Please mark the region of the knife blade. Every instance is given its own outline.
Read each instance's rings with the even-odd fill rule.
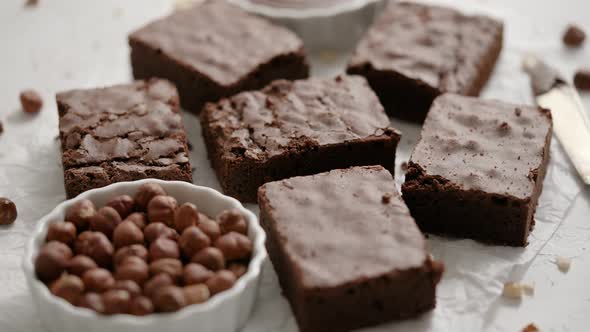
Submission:
[[[523,61],[523,66],[531,79],[531,84],[537,105],[551,110],[553,121],[553,130],[558,139],[584,182],[590,185],[590,120],[586,112],[576,89],[565,81],[556,70],[534,56],[528,54]]]

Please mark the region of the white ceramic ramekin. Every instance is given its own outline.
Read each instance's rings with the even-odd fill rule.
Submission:
[[[335,4],[327,7],[291,8],[272,6],[249,0],[226,0],[250,12],[263,16],[288,27],[300,36],[304,42],[306,49],[312,53],[317,53],[325,51],[348,51],[354,48],[360,38],[374,19],[380,8],[384,5],[386,0],[347,0],[335,1]]]
[[[184,331],[215,332],[226,332],[235,331],[245,324],[251,312],[256,297],[262,265],[267,255],[264,245],[265,235],[256,216],[235,199],[224,195],[212,189],[183,182],[148,179],[137,181],[116,183],[103,188],[88,191],[75,198],[59,204],[55,209],[40,220],[34,233],[26,248],[23,264],[24,272],[41,320],[51,332],[145,332]],[[128,194],[133,196],[140,185],[147,182],[157,182],[171,195],[175,197],[179,203],[192,202],[204,213],[210,216],[216,216],[225,209],[238,208],[247,219],[249,227],[249,236],[253,241],[253,255],[246,274],[242,276],[232,288],[213,297],[205,303],[189,306],[177,312],[168,314],[154,314],[143,317],[137,317],[129,315],[101,316],[89,310],[75,307],[64,300],[52,295],[47,287],[35,277],[34,261],[45,240],[48,224],[63,220],[67,209],[80,199],[89,199],[98,206],[102,206],[111,198],[117,195]]]

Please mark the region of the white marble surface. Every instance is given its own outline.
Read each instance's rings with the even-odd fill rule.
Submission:
[[[65,198],[57,137],[57,114],[53,95],[58,91],[71,88],[100,86],[130,81],[126,35],[130,30],[173,9],[171,0],[110,0],[42,0],[36,9],[24,9],[22,0],[5,0],[0,3],[0,101],[0,119],[4,122],[5,132],[0,138],[0,195],[12,198],[19,208],[19,218],[13,226],[0,229],[0,331],[43,332],[20,268],[23,246],[38,219]],[[517,331],[532,321],[544,331],[586,331],[590,318],[590,293],[586,285],[590,275],[590,255],[587,250],[590,237],[590,190],[581,186],[557,143],[553,141],[550,171],[537,215],[537,226],[531,236],[531,244],[525,249],[482,246],[471,241],[430,238],[429,244],[434,255],[446,262],[447,270],[439,289],[437,310],[416,320],[379,326],[365,331]],[[446,0],[445,2],[469,11],[489,13],[504,19],[506,24],[506,46],[497,69],[482,97],[531,103],[527,77],[520,70],[520,58],[526,51],[539,53],[570,77],[576,67],[590,64],[590,45],[579,51],[568,51],[561,46],[560,36],[565,23],[576,21],[590,31],[590,4],[585,0],[548,1],[520,0]],[[256,309],[244,331],[288,332],[297,330],[292,314],[278,287],[273,268],[267,263]],[[195,147],[190,157],[196,167],[195,183],[218,188],[218,184],[207,162],[198,124],[194,116],[186,115],[189,137]],[[43,111],[34,117],[21,113],[18,102],[18,91],[30,87],[39,90],[46,101]],[[503,282],[511,280],[535,282],[535,294],[518,302],[508,301],[500,297]],[[393,124],[404,131],[404,141],[398,152],[398,162],[407,160],[420,128],[393,120]],[[314,59],[314,75],[331,75],[342,70],[343,56],[327,62],[325,56]],[[557,255],[572,258],[572,269],[566,274],[559,272],[553,262]],[[590,98],[584,96],[585,105],[590,109]]]

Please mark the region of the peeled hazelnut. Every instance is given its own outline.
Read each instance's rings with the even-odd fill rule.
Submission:
[[[145,246],[138,244],[134,244],[132,245],[123,247],[117,250],[114,256],[114,265],[117,266],[126,258],[131,256],[135,256],[147,262],[148,258],[148,252]]]
[[[186,301],[188,305],[197,304],[202,303],[208,300],[210,296],[210,292],[208,288],[205,284],[196,284],[187,286],[183,289]]]
[[[161,237],[152,242],[149,249],[149,256],[151,261],[155,261],[159,259],[166,258],[179,258],[180,256],[178,245],[175,241],[165,238]]]
[[[148,315],[154,312],[154,307],[152,301],[148,298],[144,296],[137,296],[131,300],[131,302],[129,310],[129,314],[137,316],[143,316]]]
[[[88,227],[91,218],[95,215],[96,211],[95,206],[93,202],[87,199],[83,199],[76,202],[73,206],[68,209],[66,213],[65,220],[71,222],[75,224],[78,231],[86,230]]]
[[[129,309],[131,298],[130,294],[124,290],[112,289],[102,294],[102,298],[104,305],[104,314],[110,315],[115,314],[119,314],[128,313]]]
[[[147,208],[148,218],[150,222],[161,222],[169,226],[174,226],[174,221],[175,213],[177,206],[177,202],[175,198],[171,196],[158,195],[153,198],[149,203]]]
[[[132,197],[128,195],[122,195],[114,198],[107,202],[106,205],[115,209],[119,213],[120,217],[124,219],[128,217],[133,211],[134,205],[135,203]]]
[[[242,234],[234,232],[230,232],[222,236],[215,241],[214,246],[221,250],[227,260],[233,260],[249,258],[252,252],[252,241],[246,236]]]
[[[36,273],[40,280],[45,281],[53,280],[57,278],[65,271],[68,266],[69,261],[73,255],[71,249],[66,245],[60,242],[53,241],[44,245],[41,249],[35,261],[35,267]]]
[[[93,259],[100,267],[109,267],[111,266],[114,249],[112,245],[104,233],[86,231],[79,235],[75,244],[76,252],[79,254],[85,255]]]
[[[564,44],[569,47],[578,47],[583,44],[586,38],[586,34],[580,27],[576,25],[570,24],[567,28],[563,35],[562,39]]]
[[[191,258],[191,262],[200,264],[209,269],[215,271],[225,268],[225,259],[222,252],[218,248],[212,247],[208,247],[203,249],[198,252]]]
[[[146,262],[140,258],[135,256],[131,256],[126,258],[117,266],[116,265],[115,278],[118,280],[131,280],[135,282],[139,285],[142,285],[149,277],[149,270],[148,266]]]
[[[101,295],[100,295],[96,293],[90,292],[85,294],[84,294],[79,298],[77,303],[76,306],[89,309],[94,311],[98,313],[103,313],[104,311],[104,303],[103,303]]]
[[[86,271],[83,275],[82,279],[85,285],[86,290],[101,293],[107,290],[112,288],[115,282],[114,278],[110,271],[102,268],[97,268]]]
[[[99,209],[95,215],[90,219],[90,230],[103,233],[109,238],[112,238],[113,232],[116,227],[123,221],[117,211],[113,207],[106,206]]]
[[[177,209],[175,213],[174,224],[174,228],[181,234],[186,228],[197,225],[199,220],[199,217],[197,209],[195,205],[191,203],[184,203]]]
[[[160,222],[154,222],[156,223],[151,223],[146,226],[144,230],[144,234],[146,242],[152,242],[158,238],[162,237],[167,238],[173,240],[178,240],[178,233],[173,229]]]
[[[49,225],[46,238],[47,242],[54,241],[58,241],[63,243],[67,245],[73,245],[76,238],[77,234],[76,228],[74,224],[70,222],[56,222],[58,223],[53,223]]]
[[[23,111],[27,113],[37,113],[41,110],[43,103],[42,97],[40,95],[36,90],[28,89],[21,92],[19,96],[22,108]]]
[[[175,286],[166,286],[166,287],[156,292],[154,296],[153,303],[157,311],[162,312],[173,312],[178,310],[187,305],[183,290],[179,287]]]
[[[166,195],[166,193],[162,187],[158,184],[154,183],[147,183],[140,186],[135,196],[135,201],[139,208],[146,210],[149,203],[153,197],[160,195]]]
[[[183,275],[184,285],[189,285],[203,283],[215,274],[203,266],[199,264],[195,263],[188,263],[184,268]]]
[[[219,225],[222,234],[226,234],[233,231],[247,236],[248,226],[246,220],[239,210],[235,209],[225,211],[218,216]]]
[[[50,290],[52,294],[59,297],[64,299],[72,304],[75,304],[84,292],[84,284],[80,278],[76,276],[67,274],[63,274],[62,276],[50,285]]]
[[[15,203],[10,200],[6,198],[0,198],[0,225],[8,225],[13,223],[16,219],[18,214],[17,209]],[[0,121],[0,135],[2,132],[2,126]]]
[[[69,273],[77,276],[82,277],[85,272],[98,267],[96,263],[89,257],[84,255],[75,255],[69,262],[67,269]]]
[[[136,212],[132,213],[126,217],[124,221],[130,221],[134,223],[139,229],[143,230],[146,226],[147,222],[146,217],[144,213]]]
[[[164,258],[151,262],[149,266],[149,271],[151,275],[157,275],[161,273],[165,273],[169,275],[174,280],[181,280],[183,273],[183,268],[181,260],[170,258]]]
[[[115,248],[119,248],[135,244],[144,244],[144,235],[140,228],[139,228],[131,221],[124,221],[115,228],[113,235],[113,243]]]
[[[206,217],[204,218],[200,217],[202,216],[201,214],[200,216],[198,227],[209,237],[211,241],[215,241],[221,234],[221,231],[218,223]]]
[[[195,226],[190,226],[184,230],[178,242],[181,250],[184,256],[190,258],[200,250],[209,246],[210,246],[211,242],[208,236],[199,228]]]
[[[221,270],[214,273],[216,274],[205,282],[210,291],[211,295],[214,295],[231,288],[235,284],[236,280],[235,275],[231,271],[225,270]]]
[[[228,270],[231,271],[236,277],[237,280],[247,272],[247,266],[243,264],[239,263],[231,263],[230,265],[229,263]]]
[[[111,289],[115,289],[124,290],[128,292],[132,298],[141,295],[142,291],[139,285],[135,282],[131,280],[117,280],[111,288]]]
[[[170,275],[166,273],[161,273],[156,275],[147,281],[145,283],[143,289],[145,295],[152,298],[156,291],[166,286],[173,285],[174,281]]]

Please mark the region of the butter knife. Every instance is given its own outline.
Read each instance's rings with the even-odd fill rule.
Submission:
[[[523,68],[530,75],[532,89],[538,105],[551,110],[553,121],[553,130],[558,139],[584,182],[590,185],[590,121],[579,96],[576,90],[562,78],[556,70],[534,56],[528,54],[523,61]]]

